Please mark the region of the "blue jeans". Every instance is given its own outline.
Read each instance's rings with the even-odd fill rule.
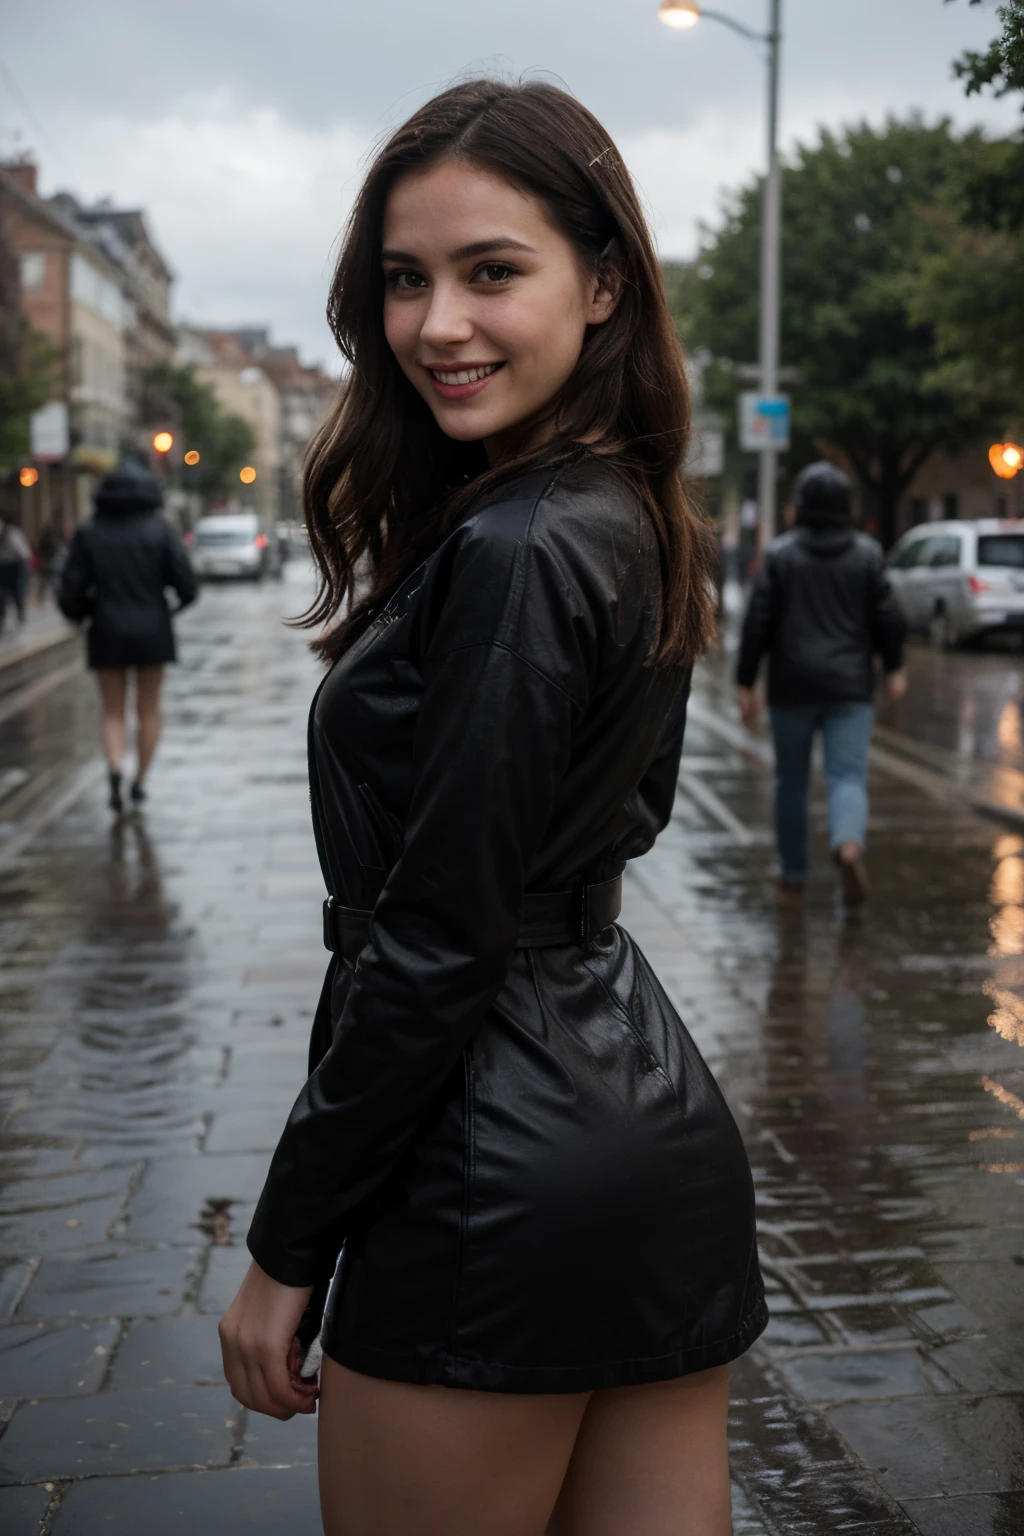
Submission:
[[[782,879],[796,884],[805,881],[808,865],[808,804],[813,736],[818,729],[822,730],[830,844],[832,850],[847,842],[865,843],[868,808],[866,785],[868,751],[874,716],[873,704],[865,702],[772,706],[770,712],[776,766],[775,825]]]

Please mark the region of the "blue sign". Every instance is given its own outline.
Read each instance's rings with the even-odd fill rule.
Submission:
[[[739,398],[739,434],[741,450],[756,452],[767,450],[786,451],[790,445],[790,397],[783,395],[766,396],[758,392],[743,392]]]

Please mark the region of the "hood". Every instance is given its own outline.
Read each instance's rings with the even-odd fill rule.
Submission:
[[[852,500],[850,479],[828,461],[820,461],[805,468],[797,478],[794,495],[797,525],[802,528],[819,531],[850,531],[852,527]]]
[[[97,513],[117,515],[151,511],[163,505],[163,487],[159,478],[133,459],[124,458],[116,469],[102,477],[93,493]]]

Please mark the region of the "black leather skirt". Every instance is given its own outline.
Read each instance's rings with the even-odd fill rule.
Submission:
[[[767,1313],[757,1258],[751,1173],[739,1132],[713,1077],[635,942],[615,925],[584,946],[518,950],[504,987],[425,1125],[347,1238],[328,1298],[321,1341],[330,1358],[361,1373],[394,1380],[505,1392],[573,1392],[663,1380],[726,1363],[744,1353],[766,1325]],[[350,975],[342,964],[324,1000],[322,1027],[340,1014]]]

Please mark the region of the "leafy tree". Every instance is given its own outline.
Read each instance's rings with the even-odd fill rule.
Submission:
[[[0,366],[0,476],[11,475],[30,455],[30,417],[52,397],[59,370],[60,354],[47,337],[40,332],[25,330],[16,346],[11,348]]]
[[[238,471],[250,456],[255,446],[255,438],[251,427],[242,417],[224,412],[212,387],[197,381],[192,365],[179,368],[164,363],[148,371],[144,383],[144,416],[150,420],[168,420],[177,423],[188,448],[197,450],[200,455],[199,464],[187,471],[187,486],[208,497],[228,495],[236,488]]]
[[[955,73],[966,82],[966,91],[968,95],[990,88],[999,96],[1015,91],[1024,91],[1024,0],[1010,0],[997,8],[997,15],[1004,29],[984,53],[968,51],[954,65]],[[969,0],[970,5],[978,5],[982,0]]]
[[[914,307],[917,315],[935,326],[943,354],[973,381],[985,380],[1005,395],[1008,416],[1005,425],[1024,420],[1024,227],[1024,141],[1019,136],[985,145],[977,160],[953,186],[945,219],[945,242],[924,264]],[[1004,29],[985,53],[967,53],[953,65],[969,95],[989,89],[999,96],[1024,91],[1024,0],[1013,0],[997,10]]]
[[[939,448],[955,451],[989,428],[997,388],[939,359],[933,320],[914,309],[922,258],[940,248],[949,231],[934,217],[951,183],[988,151],[980,132],[957,137],[947,121],[930,127],[917,117],[904,122],[891,119],[880,130],[863,123],[836,134],[823,129],[818,144],[800,148],[782,173],[782,362],[800,372],[793,394],[796,458],[834,448],[843,452],[871,497],[881,538],[889,543],[895,535],[897,503],[924,462]],[[676,311],[686,344],[707,348],[715,361],[704,377],[709,399],[732,416],[737,388],[734,365],[751,363],[757,357],[761,204],[760,184],[751,182],[728,201],[718,229],[705,229],[698,258],[675,290]]]

